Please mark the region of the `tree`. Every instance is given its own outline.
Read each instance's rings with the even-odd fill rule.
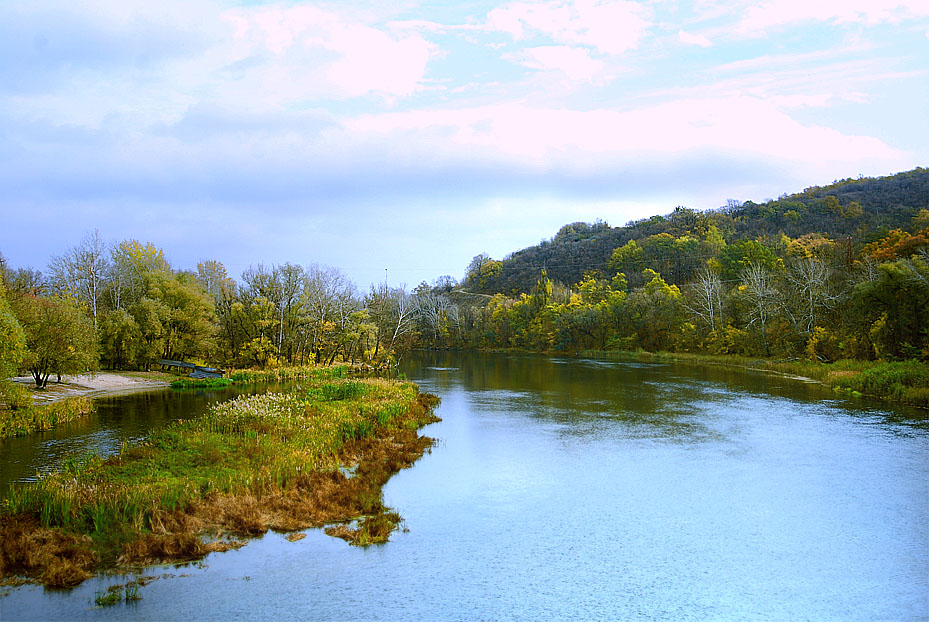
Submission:
[[[0,278],[0,382],[4,381],[15,374],[26,353],[26,337],[23,328],[11,309],[6,297],[2,278]]]
[[[924,357],[927,345],[927,310],[929,306],[929,265],[920,256],[910,259],[880,264],[877,268],[877,278],[872,281],[863,281],[854,288],[853,299],[866,321],[865,328],[868,332],[861,338],[870,340],[875,350],[874,354],[881,358],[897,358]]]
[[[163,329],[164,347],[163,356],[168,359],[179,360],[209,356],[212,349],[212,339],[215,323],[215,307],[212,299],[203,289],[196,276],[188,272],[171,273],[167,272],[156,272],[151,275],[147,297],[159,303],[160,321]]]
[[[813,257],[804,257],[793,262],[787,271],[786,278],[792,293],[784,307],[797,332],[807,340],[813,336],[814,328],[818,325],[822,326],[823,312],[833,309],[838,298],[831,290],[831,270],[824,262]]]
[[[142,243],[133,239],[121,242],[112,248],[110,265],[107,275],[107,289],[111,303],[111,308],[115,310],[131,307],[146,295],[150,279],[152,274],[171,272],[171,268],[165,258],[162,250],[149,243]]]
[[[16,312],[25,332],[27,349],[23,364],[29,369],[38,387],[45,387],[50,374],[73,374],[93,369],[96,365],[97,357],[96,341],[92,322],[72,299],[59,297],[39,297],[28,295],[17,300]]]
[[[741,271],[742,284],[739,289],[748,304],[750,321],[747,325],[756,327],[759,331],[762,343],[763,356],[769,356],[768,332],[768,323],[778,308],[781,297],[774,285],[772,272],[763,263],[751,263]]]
[[[365,300],[365,307],[376,329],[375,340],[375,347],[372,357],[376,360],[380,357],[398,356],[406,346],[404,338],[413,334],[417,313],[417,306],[412,296],[405,291],[403,287],[391,288],[385,284],[371,285],[371,289]]]
[[[135,319],[126,309],[119,309],[106,314],[103,318],[98,328],[101,361],[107,369],[126,369],[135,365],[138,352],[142,342],[142,333]]]
[[[722,283],[717,273],[707,267],[697,275],[697,279],[687,287],[688,296],[683,301],[683,306],[701,321],[706,324],[711,332],[716,332],[722,325]]]
[[[54,257],[50,265],[52,274],[51,279],[55,292],[61,295],[73,295],[88,305],[93,321],[96,330],[100,299],[103,293],[103,286],[105,275],[108,269],[107,249],[97,229],[92,234],[86,235],[79,245],[71,249],[63,255]]]
[[[627,300],[632,327],[638,334],[638,341],[641,346],[652,351],[667,349],[671,341],[671,336],[680,321],[681,293],[677,286],[669,284],[655,270],[645,269],[644,274],[648,281],[645,285],[629,295]]]

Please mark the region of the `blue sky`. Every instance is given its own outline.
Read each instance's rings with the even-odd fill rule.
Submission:
[[[886,175],[929,164],[929,4],[924,0],[786,0],[767,2],[646,2],[597,0],[468,2],[156,2],[127,0],[67,2],[28,1],[0,4],[0,249],[12,266],[41,268],[96,228],[110,242],[133,238],[161,246],[175,268],[193,269],[201,259],[218,259],[235,278],[253,262],[336,265],[363,288],[382,278],[412,286],[448,273],[459,279],[472,256],[485,251],[496,258],[552,236],[565,223],[601,219],[616,225],[683,206],[699,209],[719,207],[729,198],[759,200],[848,177]]]

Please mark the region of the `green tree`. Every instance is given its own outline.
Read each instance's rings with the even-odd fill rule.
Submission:
[[[23,329],[8,303],[2,279],[0,279],[0,383],[5,381],[16,373],[26,353],[26,337]]]
[[[926,357],[927,339],[927,310],[929,306],[929,265],[920,257],[884,263],[877,266],[877,279],[860,283],[853,290],[853,300],[866,322],[865,327],[869,334],[859,336],[870,340],[874,348],[874,354],[880,358],[896,358]]]
[[[668,349],[671,343],[671,339],[681,322],[682,298],[680,289],[675,285],[668,284],[655,270],[647,269],[643,272],[648,281],[645,285],[629,294],[627,301],[629,311],[630,325],[637,335],[637,344],[648,350],[654,351]]]
[[[55,297],[39,297],[28,295],[17,300],[16,313],[25,331],[27,350],[23,364],[32,374],[37,386],[45,387],[50,374],[73,374],[95,369],[97,361],[97,346],[92,322],[72,299]]]
[[[105,315],[98,328],[98,336],[100,344],[100,352],[101,362],[105,368],[114,369],[125,369],[135,367],[137,355],[142,344],[142,332],[134,317],[125,309],[119,309]]]

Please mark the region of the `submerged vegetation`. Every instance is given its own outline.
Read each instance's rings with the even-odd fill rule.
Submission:
[[[239,398],[214,406],[204,418],[176,423],[154,433],[142,443],[124,446],[118,455],[106,459],[96,456],[68,460],[60,471],[14,487],[4,501],[0,518],[2,575],[24,574],[51,586],[75,585],[100,568],[193,558],[237,544],[221,539],[206,542],[200,535],[211,531],[249,536],[271,529],[286,531],[362,519],[362,533],[354,542],[361,544],[383,541],[400,520],[382,504],[380,490],[392,473],[413,463],[432,443],[415,431],[435,419],[431,412],[438,399],[418,392],[416,385],[377,378],[341,380],[341,369],[316,368],[307,371],[302,389]],[[352,476],[345,475],[345,467],[353,467]]]

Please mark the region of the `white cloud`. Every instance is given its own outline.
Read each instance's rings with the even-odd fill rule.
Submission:
[[[544,71],[552,71],[561,73],[568,80],[574,82],[590,82],[602,74],[606,65],[603,61],[591,58],[588,49],[566,46],[541,46],[524,49],[507,57],[528,67]]]
[[[558,2],[544,2],[534,1],[509,3],[493,10],[487,15],[487,24],[490,29],[507,33],[517,40],[525,39],[536,34],[541,34],[558,43],[589,46],[602,53],[618,55],[632,49],[636,49],[650,26],[647,9],[637,3],[623,0],[566,0]]]
[[[402,145],[407,159],[411,149],[430,154],[433,164],[457,162],[459,155],[466,152],[470,158],[516,170],[596,176],[644,162],[662,162],[704,153],[740,160],[790,162],[810,170],[830,170],[859,167],[862,161],[881,163],[886,171],[905,166],[906,155],[873,137],[846,135],[825,127],[801,124],[782,111],[776,103],[750,97],[728,97],[716,99],[684,99],[630,111],[604,109],[585,111],[537,108],[517,103],[468,109],[366,115],[344,121],[345,133],[384,145]],[[817,104],[816,99],[791,104]]]
[[[694,45],[705,48],[711,47],[712,43],[707,37],[703,35],[688,33],[681,29],[678,34],[679,40],[686,45]]]
[[[296,6],[284,8],[242,8],[227,12],[224,16],[234,24],[236,44],[228,51],[239,60],[259,59],[247,72],[249,78],[263,85],[261,95],[278,92],[282,98],[294,98],[320,96],[355,97],[373,93],[389,97],[407,97],[421,88],[428,62],[437,52],[436,46],[416,34],[397,35],[336,13],[308,6]],[[270,59],[262,56],[264,51],[272,53]]]
[[[929,4],[924,0],[773,0],[748,8],[737,25],[735,31],[745,34],[755,35],[762,34],[772,28],[802,22],[812,21],[839,24],[862,24],[871,26],[883,23],[897,23],[903,20],[929,16]]]

